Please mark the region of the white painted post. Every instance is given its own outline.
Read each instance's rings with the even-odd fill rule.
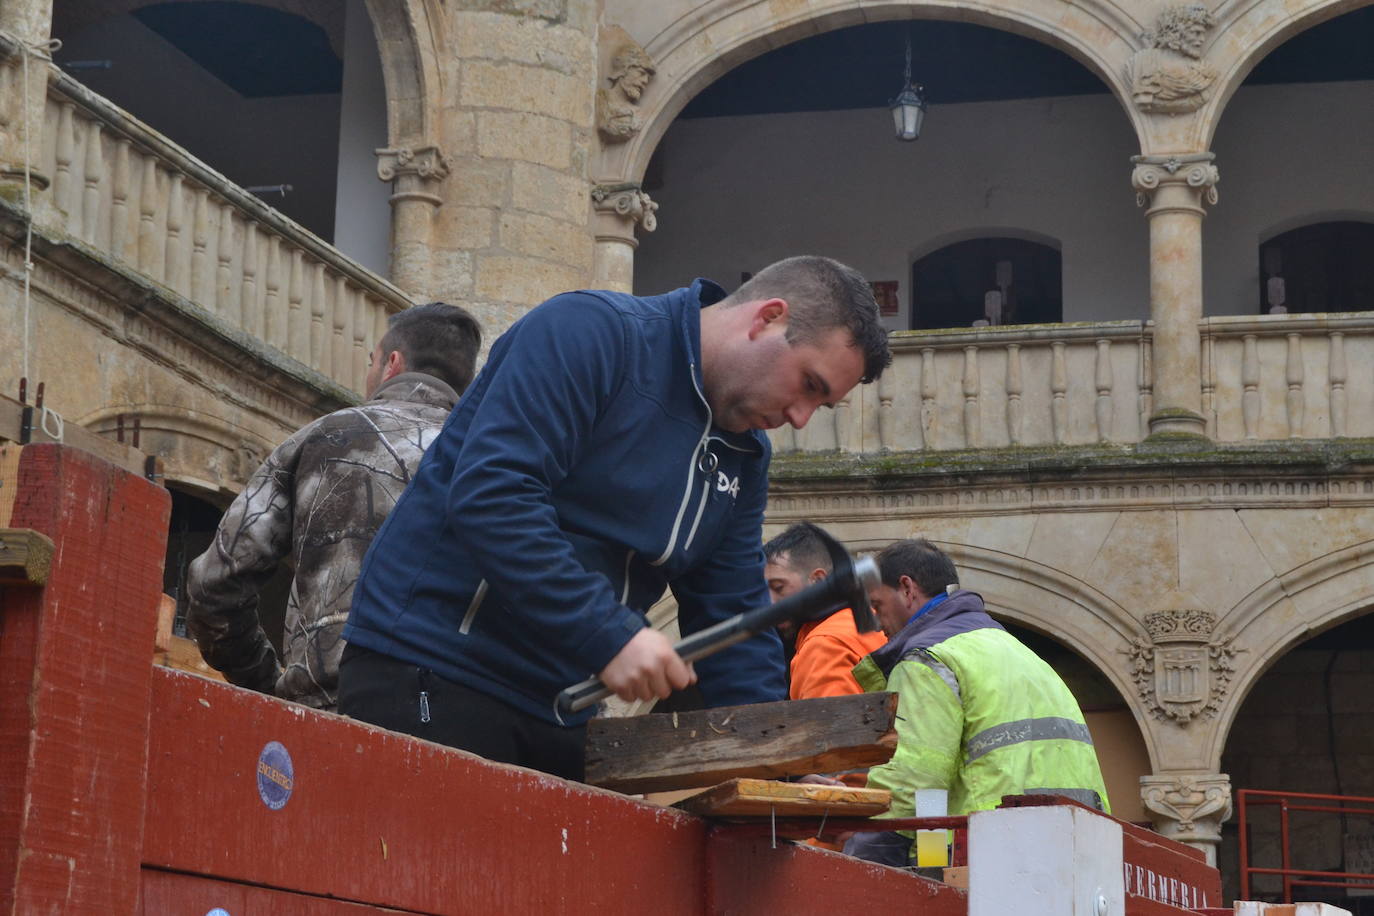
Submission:
[[[969,824],[969,916],[1108,916],[1125,916],[1122,827],[1114,821],[1073,805],[998,809],[972,813]]]

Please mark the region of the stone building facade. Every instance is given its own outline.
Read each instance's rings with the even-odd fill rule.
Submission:
[[[1215,854],[1232,807],[1233,782],[1221,765],[1254,742],[1229,745],[1264,717],[1242,707],[1274,666],[1295,678],[1290,652],[1318,633],[1362,618],[1374,601],[1374,450],[1374,320],[1366,313],[1244,315],[1204,308],[1204,226],[1228,163],[1213,154],[1218,127],[1249,73],[1276,47],[1321,23],[1370,5],[1359,0],[1267,0],[1199,5],[1105,0],[373,0],[348,5],[374,43],[384,101],[374,168],[388,195],[389,267],[376,272],[226,176],[229,166],[142,121],[137,97],[113,104],[79,71],[54,65],[54,25],[79,31],[145,7],[134,0],[1,0],[0,5],[0,295],[13,319],[0,324],[4,394],[22,377],[46,383],[48,407],[67,421],[109,436],[138,419],[143,449],[162,457],[169,485],[222,505],[273,444],[314,416],[357,399],[367,356],[389,313],[437,297],[474,308],[491,337],[552,292],[586,286],[634,289],[641,241],[675,213],[654,199],[650,163],[686,105],[733,67],[806,37],[871,23],[955,20],[1015,34],[1059,49],[1099,79],[1131,134],[1129,155],[1114,162],[1120,199],[1139,203],[1140,313],[1129,319],[897,332],[893,370],[799,432],[778,432],[769,526],[805,518],[829,526],[858,550],[918,532],[942,544],[1001,618],[1065,645],[1121,700],[1111,739],[1139,791],[1116,806]],[[338,5],[320,0],[265,0],[260,5],[313,24],[342,49]],[[1359,695],[1374,665],[1360,651],[1332,669],[1345,698]],[[1352,745],[1343,789],[1374,795],[1374,756]],[[340,195],[334,225],[376,218]],[[1374,214],[1374,191],[1349,188],[1347,211]],[[1374,722],[1374,709],[1341,700],[1340,714]],[[1300,759],[1305,739],[1294,723],[1284,739]],[[1300,177],[1320,187],[1317,159]]]

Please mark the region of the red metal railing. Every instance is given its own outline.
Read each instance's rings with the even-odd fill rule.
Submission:
[[[1321,794],[1267,791],[1246,789],[1237,791],[1241,899],[1251,899],[1251,877],[1257,875],[1276,875],[1281,877],[1283,885],[1283,903],[1293,903],[1293,887],[1299,886],[1333,887],[1351,889],[1374,889],[1374,873],[1344,872],[1293,867],[1289,839],[1290,815],[1295,812],[1334,814],[1344,817],[1374,817],[1374,798]],[[1278,807],[1281,866],[1277,868],[1252,866],[1250,862],[1248,819],[1250,805]]]

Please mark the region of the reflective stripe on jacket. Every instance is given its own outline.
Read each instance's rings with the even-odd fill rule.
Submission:
[[[1076,700],[1054,670],[988,616],[978,595],[963,590],[899,633],[889,644],[861,661],[853,672],[867,691],[891,690],[899,694],[897,751],[889,762],[870,770],[869,787],[889,789],[893,793],[891,817],[911,816],[917,788],[944,788],[949,792],[948,813],[957,815],[996,807],[1005,794],[1062,794],[1109,811],[1106,793],[1092,740]]]

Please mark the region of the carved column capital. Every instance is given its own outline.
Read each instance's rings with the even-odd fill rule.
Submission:
[[[383,148],[375,150],[378,159],[377,173],[380,180],[393,183],[395,190],[391,201],[409,199],[422,199],[437,206],[442,201],[434,192],[437,185],[450,174],[452,167],[452,158],[444,154],[436,145],[416,147]]]
[[[1128,649],[1118,650],[1129,657],[1129,668],[1144,706],[1154,718],[1185,727],[1198,716],[1216,717],[1235,671],[1234,657],[1240,650],[1232,647],[1230,639],[1218,640],[1213,637],[1217,621],[1215,615],[1183,601],[1178,608],[1146,614],[1143,621],[1149,641],[1132,639]]]
[[[638,226],[648,233],[656,229],[656,212],[659,205],[635,183],[594,184],[591,193],[594,209],[599,216],[609,219],[632,238],[634,234],[634,228]]]
[[[1221,834],[1221,826],[1232,814],[1231,784],[1227,774],[1158,774],[1141,777],[1141,796],[1144,808],[1150,813],[1158,832],[1170,838],[1199,848],[1207,854],[1209,863],[1214,865]]]
[[[1177,202],[1171,207],[1165,207],[1159,191],[1165,188],[1177,189],[1184,194],[1184,207],[1202,212],[1201,202],[1215,205],[1218,200],[1216,185],[1219,180],[1219,171],[1214,163],[1215,154],[1211,152],[1158,156],[1132,156],[1131,160],[1134,166],[1131,181],[1137,193],[1137,205],[1142,206],[1150,205],[1150,213],[1165,208],[1177,208]]]

